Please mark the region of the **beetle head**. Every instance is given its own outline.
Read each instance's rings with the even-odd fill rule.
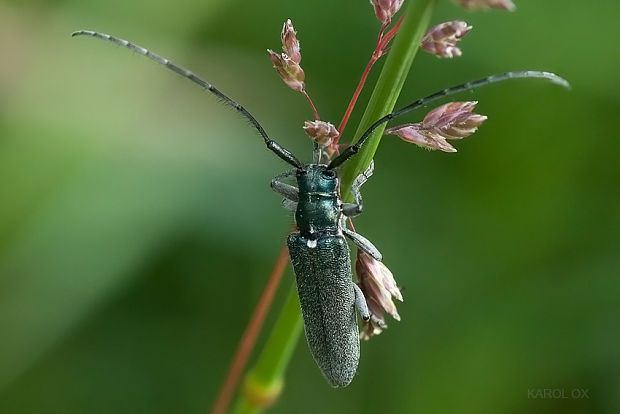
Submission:
[[[338,177],[335,170],[327,169],[327,166],[320,164],[307,164],[301,169],[297,169],[297,179],[300,190],[304,190],[308,192],[322,192],[331,193],[336,191],[338,186]]]

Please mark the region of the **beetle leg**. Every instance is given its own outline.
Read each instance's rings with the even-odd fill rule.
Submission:
[[[274,191],[291,201],[296,202],[298,201],[298,195],[299,191],[297,187],[283,182],[281,180],[296,174],[297,170],[293,169],[278,175],[272,179],[271,183],[271,187]]]
[[[362,206],[361,204],[353,203],[342,203],[342,212],[344,216],[349,217],[354,217],[362,213]]]
[[[352,185],[350,190],[354,198],[355,203],[343,203],[342,207],[342,211],[345,216],[349,217],[353,217],[361,214],[363,207],[362,197],[359,188],[372,176],[374,169],[374,161],[372,161],[368,167],[364,172],[357,176]]]
[[[374,170],[374,160],[372,160],[369,165],[367,169],[362,173],[356,177],[352,184],[351,189],[351,193],[354,195],[355,203],[359,205],[361,210],[362,202],[362,198],[361,193],[359,189],[372,175]]]
[[[363,251],[378,261],[382,261],[382,255],[374,245],[374,244],[367,239],[363,236],[358,233],[354,232],[347,228],[343,226],[342,230],[345,236],[346,236],[357,246]]]
[[[374,160],[371,160],[370,164],[369,165],[365,171],[357,177],[356,178],[355,182],[359,182],[357,186],[358,188],[362,185],[373,175],[374,169]]]
[[[357,284],[353,282],[351,282],[353,286],[355,293],[355,307],[361,318],[365,321],[369,321],[371,317],[366,300],[363,293]]]
[[[292,211],[296,211],[298,203],[294,201],[284,198],[282,201],[282,206],[287,210]]]

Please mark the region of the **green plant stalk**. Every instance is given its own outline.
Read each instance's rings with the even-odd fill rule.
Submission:
[[[415,0],[410,2],[406,12],[406,16],[394,41],[371,97],[354,136],[354,142],[375,122],[382,117],[393,111],[395,105],[407,77],[421,41],[428,28],[436,0]],[[341,189],[348,189],[343,192],[343,198],[350,203],[353,199],[349,189],[354,179],[368,167],[377,149],[386,126],[385,124],[375,130],[355,158],[343,165]]]
[[[233,412],[239,414],[260,413],[272,403],[279,395],[284,382],[285,371],[292,354],[300,337],[303,325],[296,287],[293,283],[279,316],[268,340],[255,366],[247,373],[241,395]]]
[[[302,321],[298,298],[295,286],[290,291],[276,323],[256,365],[246,374],[245,385],[233,412],[237,414],[257,414],[263,412],[278,396],[284,383],[284,374],[292,353],[301,335]],[[409,72],[422,38],[426,32],[436,0],[411,0],[406,12],[406,16],[395,39],[361,121],[354,136],[357,140],[365,130],[375,121],[392,111]],[[352,199],[349,189],[355,177],[367,168],[375,153],[385,126],[382,126],[375,131],[358,154],[344,166],[342,177],[341,191],[347,194],[346,198]]]

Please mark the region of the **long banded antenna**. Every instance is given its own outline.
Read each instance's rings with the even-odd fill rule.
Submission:
[[[356,154],[371,134],[381,125],[391,120],[416,109],[421,106],[446,96],[469,90],[510,79],[527,78],[543,78],[566,88],[570,88],[568,81],[553,73],[540,71],[518,71],[493,75],[474,81],[464,83],[460,85],[445,89],[418,100],[381,118],[369,127],[355,144],[347,148],[337,157],[332,160],[326,169],[332,169],[339,166]]]
[[[280,158],[289,164],[299,169],[304,166],[291,152],[283,147],[275,141],[269,138],[266,132],[256,119],[241,105],[221,92],[211,84],[203,80],[189,70],[185,69],[158,55],[140,46],[123,39],[112,36],[108,34],[87,30],[79,30],[72,33],[72,37],[84,35],[89,36],[108,41],[127,48],[142,55],[184,77],[212,93],[220,99],[224,103],[232,107],[249,121],[262,137],[267,147],[272,151]]]

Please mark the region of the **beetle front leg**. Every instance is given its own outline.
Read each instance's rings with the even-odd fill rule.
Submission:
[[[353,203],[343,203],[342,206],[342,212],[344,216],[349,217],[354,217],[362,213],[362,206],[361,204]]]
[[[355,202],[353,203],[343,203],[342,207],[342,211],[345,216],[349,217],[353,217],[361,214],[363,207],[362,195],[359,189],[372,175],[374,170],[374,159],[365,171],[356,177],[356,178],[351,186],[351,192],[354,198]]]
[[[353,282],[351,282],[353,286],[355,294],[355,306],[356,310],[360,316],[364,321],[369,321],[371,317],[366,300],[363,293],[357,284]]]
[[[382,261],[382,255],[372,242],[371,242],[363,236],[345,227],[344,226],[342,230],[344,235],[348,237],[356,246],[369,255],[378,261]]]
[[[282,205],[286,210],[293,211],[293,212],[296,211],[298,203],[289,199],[285,198],[282,201]]]
[[[298,188],[292,185],[282,182],[281,180],[296,174],[297,170],[293,169],[280,174],[273,178],[270,185],[273,190],[287,199],[293,202],[297,202],[299,192]]]

